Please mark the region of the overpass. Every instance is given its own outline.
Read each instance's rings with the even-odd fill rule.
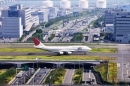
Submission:
[[[80,65],[85,64],[89,64],[96,65],[102,63],[100,62],[105,62],[102,60],[68,60],[70,61],[64,60],[55,60],[57,61],[51,60],[42,60],[38,59],[36,60],[32,59],[34,60],[0,60],[0,64],[12,64],[17,65],[17,68],[20,68],[22,66],[20,65],[27,64],[32,64],[37,63],[38,64],[43,63],[48,64],[52,64],[58,67],[63,65],[70,64],[75,64],[73,65],[79,64]]]

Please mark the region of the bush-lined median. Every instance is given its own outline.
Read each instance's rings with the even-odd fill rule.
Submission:
[[[100,64],[94,67],[95,70],[99,72],[100,72],[101,75],[103,80],[107,82],[112,83],[112,84],[117,83],[117,63],[111,62],[109,63]]]
[[[51,72],[48,76],[45,81],[46,84],[62,84],[62,80],[63,81],[66,70],[63,68],[58,68],[60,69],[56,69],[52,71]]]
[[[81,67],[79,70],[78,68],[75,72],[74,77],[73,75],[73,80],[74,84],[80,84],[80,83],[82,80],[83,69]]]

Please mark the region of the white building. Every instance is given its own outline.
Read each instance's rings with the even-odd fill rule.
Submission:
[[[105,0],[97,0],[97,2],[96,7],[99,8],[107,8],[107,1]]]
[[[2,30],[0,31],[3,38],[4,37],[7,38],[5,37],[9,38],[11,37],[12,38],[20,38],[23,34],[23,27],[21,23],[21,21],[22,21],[20,17],[2,17],[2,25],[0,29]]]
[[[68,9],[71,8],[71,2],[68,0],[61,0],[60,4],[60,8],[64,9]]]
[[[89,7],[88,2],[88,0],[79,0],[78,6],[80,7],[78,8],[87,9]]]
[[[39,23],[48,22],[48,12],[44,11],[34,11],[36,12],[31,12],[31,15],[34,16],[38,16],[39,18]]]
[[[31,19],[30,23],[31,22],[33,22],[34,27],[35,26],[39,25],[39,17],[37,16],[32,16]]]
[[[42,4],[43,4],[44,7],[53,7],[53,1],[49,0],[44,0]]]

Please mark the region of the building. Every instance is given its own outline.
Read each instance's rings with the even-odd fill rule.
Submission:
[[[115,23],[115,38],[117,42],[128,43],[130,43],[130,12],[118,12],[117,14],[116,12]]]
[[[39,20],[38,16],[34,17],[31,16],[31,9],[29,8],[25,8],[21,5],[20,4],[16,4],[16,5],[9,6],[9,9],[6,9],[2,10],[2,15],[1,13],[2,18],[2,22],[1,31],[0,31],[3,37],[15,37],[17,38],[22,36],[23,32],[23,29],[29,31],[36,22],[36,26],[37,25],[39,24]],[[18,33],[19,35],[20,36],[16,35],[15,35],[15,31],[17,35]],[[7,27],[7,26],[11,28],[10,29],[8,28]],[[10,32],[10,36],[9,34],[6,34]],[[22,31],[22,32],[18,32],[18,31]],[[12,31],[15,30],[14,32]],[[14,27],[15,25],[16,27]],[[7,33],[5,32],[7,31]],[[14,22],[16,23],[13,23]],[[17,31],[16,29],[17,28]],[[13,35],[14,33],[14,36]]]
[[[49,20],[52,19],[56,18],[58,14],[59,9],[56,7],[51,7],[47,9],[49,9],[49,13],[48,17],[50,18],[48,18]]]
[[[106,0],[97,0],[96,7],[99,8],[107,8],[107,4]]]
[[[89,7],[88,4],[88,0],[79,0],[79,2],[78,6],[83,9],[87,9]]]
[[[42,4],[43,4],[43,6],[48,8],[49,7],[53,7],[53,1],[49,0],[44,0]]]
[[[61,0],[60,4],[60,8],[65,9],[70,9],[71,7],[71,2],[68,0]]]
[[[48,11],[41,11],[43,10],[39,11],[31,12],[31,15],[34,16],[38,16],[39,18],[39,23],[48,22],[48,13],[49,15]]]
[[[23,8],[23,6],[18,4],[12,6],[10,6],[9,9],[6,10],[2,10],[2,17],[21,17],[22,21],[23,28],[25,29],[29,22],[30,22],[31,18],[31,9],[29,8]]]
[[[23,34],[23,27],[21,23],[22,19],[21,21],[21,17],[2,17],[2,25],[0,29],[1,35],[1,36],[7,38],[20,38]]]
[[[111,33],[112,34],[112,38],[117,42],[124,43],[130,43],[130,12],[125,11],[120,9],[114,9],[116,10],[106,11],[105,16],[105,27],[106,25],[105,30],[106,33]]]

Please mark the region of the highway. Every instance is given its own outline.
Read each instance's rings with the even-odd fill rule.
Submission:
[[[69,84],[67,85],[71,84],[69,85],[73,84],[72,80],[74,73],[75,69],[66,69],[66,73],[63,81],[63,84]]]
[[[82,76],[83,81],[85,81],[84,85],[85,84],[86,85],[90,85],[90,84],[86,82],[91,82],[91,84],[97,84],[96,81],[96,79],[94,75],[91,71],[92,70],[84,69],[85,71],[83,73],[83,78]],[[94,81],[92,83],[92,78]]]
[[[31,85],[39,85],[43,83],[43,81],[50,71],[50,69],[40,69],[35,75],[35,77],[34,75],[28,84]]]
[[[27,79],[30,77],[29,72],[30,71],[23,71],[19,72],[22,73],[20,75],[22,76],[16,76],[16,77],[12,83],[10,84],[13,85],[20,85],[25,84]]]

